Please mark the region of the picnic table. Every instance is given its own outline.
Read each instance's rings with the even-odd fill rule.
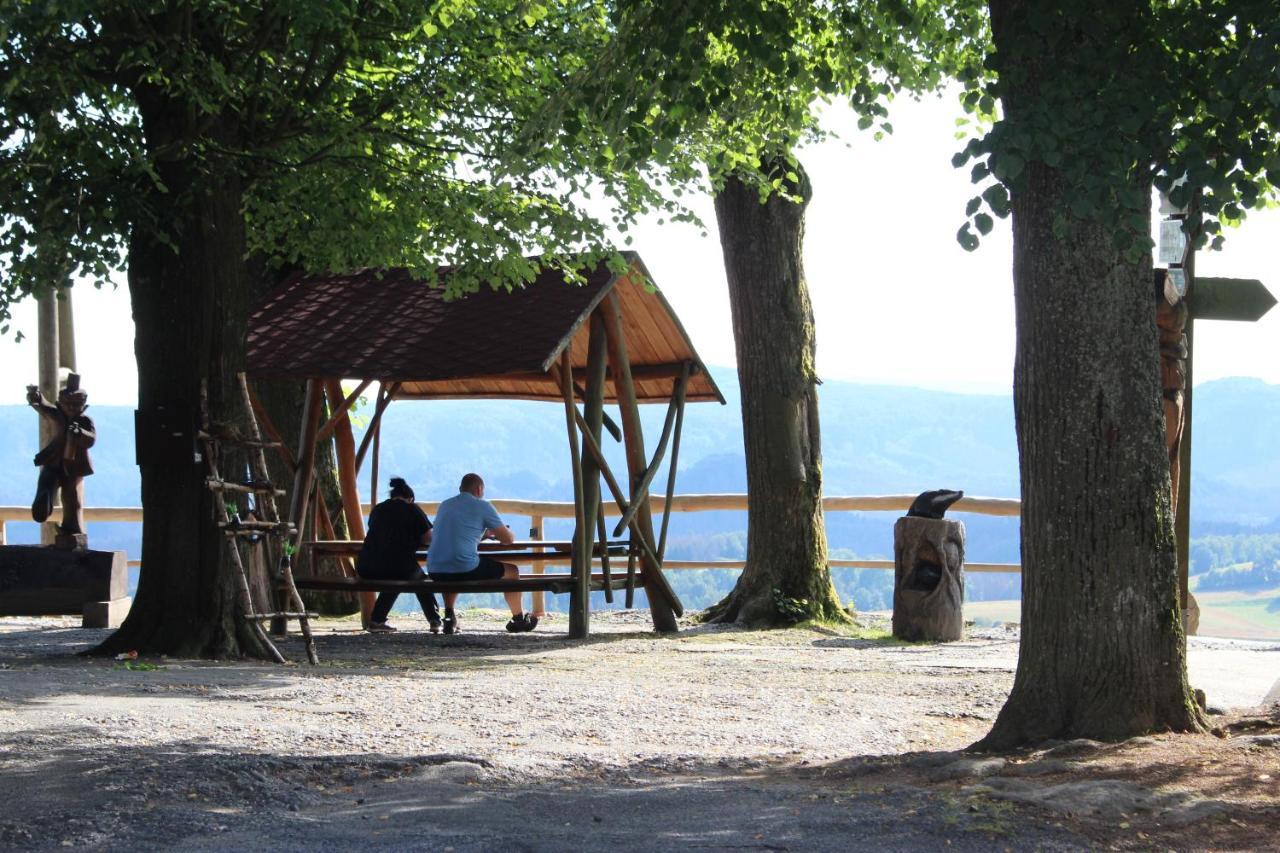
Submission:
[[[294,576],[295,584],[300,589],[336,591],[462,592],[504,592],[517,591],[566,593],[572,590],[573,576],[569,573],[539,573],[491,580],[451,581],[426,577],[408,580],[392,580],[329,576]],[[573,545],[572,540],[517,540],[507,544],[485,539],[478,544],[478,551],[501,562],[521,564],[569,558]],[[643,588],[645,579],[639,574],[629,574],[624,568],[621,573],[595,573],[591,576],[590,589],[596,591],[611,589],[625,589],[629,583],[635,588]],[[350,557],[358,555],[362,544],[361,540],[317,540],[303,544],[315,555]],[[594,556],[628,558],[631,554],[632,544],[626,540],[615,540],[602,544],[597,542],[593,549]],[[427,551],[423,549],[417,552],[419,562],[425,562]]]

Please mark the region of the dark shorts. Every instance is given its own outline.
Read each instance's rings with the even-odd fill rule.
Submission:
[[[478,564],[474,569],[464,572],[428,573],[433,580],[450,581],[496,580],[503,577],[505,572],[504,564],[486,555],[480,555]]]

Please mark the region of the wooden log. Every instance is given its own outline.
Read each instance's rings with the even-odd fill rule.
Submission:
[[[545,595],[543,591],[539,590],[532,593],[531,610],[534,616],[541,618],[545,616]],[[544,519],[540,516],[531,516],[529,535],[530,540],[539,540],[543,538],[543,531]],[[539,575],[545,572],[544,563],[533,563],[531,568],[534,575]]]
[[[600,503],[601,493],[600,484],[602,469],[589,454],[584,454],[580,460],[582,475],[582,549],[581,576],[571,596],[569,633],[571,637],[580,638],[589,635],[590,603],[589,585],[590,559],[597,527],[604,529]],[[602,434],[605,372],[607,367],[606,338],[603,323],[596,311],[590,317],[586,384],[583,414],[584,440],[588,435],[597,446]],[[567,360],[562,363],[562,375],[571,375]],[[574,405],[575,420],[569,427],[577,431],[577,409]],[[606,538],[601,534],[600,542],[605,542]],[[606,596],[612,600],[611,589]]]
[[[272,420],[268,412],[257,395],[246,382],[245,389],[249,396],[251,406],[260,427],[272,440],[273,447],[289,469],[296,472],[297,462],[295,457]]]
[[[630,505],[623,514],[614,531],[616,537],[629,525],[631,519],[638,510],[639,504],[647,500],[649,486],[657,472],[669,442],[677,413],[683,408],[688,379],[687,370],[676,381],[672,397],[657,448],[652,459],[642,475],[631,497]]]
[[[300,545],[301,533],[309,506],[309,502],[314,483],[316,439],[322,410],[323,390],[320,380],[311,379],[307,381],[304,401],[304,413],[298,447],[298,461],[293,488],[290,497],[289,521],[293,524],[296,531],[291,541],[295,548]],[[291,597],[287,583],[282,583],[279,610],[289,610],[287,603]],[[286,620],[272,620],[271,632],[281,636],[287,631]]]
[[[282,496],[286,494],[285,490],[275,488],[270,482],[260,481],[245,483],[237,483],[220,480],[210,477],[206,477],[206,487],[213,491],[227,491],[242,494],[271,494],[277,496]]]
[[[895,560],[895,582],[892,627],[895,638],[910,641],[948,642],[961,639],[963,634],[964,566],[965,528],[963,523],[955,520],[905,516],[897,521],[894,530]]]
[[[37,364],[39,392],[45,399],[56,405],[59,389],[59,359],[60,355],[58,314],[55,288],[49,287],[37,297]],[[45,447],[55,436],[55,428],[52,422],[41,416],[37,416],[39,447]],[[51,518],[40,525],[41,544],[54,545],[59,527]],[[55,491],[53,502],[54,507],[60,506],[60,492]]]
[[[605,548],[601,553],[600,561],[604,578],[606,582],[604,588],[605,601],[609,604],[613,603],[613,592],[611,584],[611,570],[609,554],[609,549]],[[603,509],[600,505],[599,495],[597,495],[597,509],[596,513],[597,535],[597,541],[602,542],[608,541]]]
[[[607,333],[610,366],[618,396],[628,468],[633,487],[638,483],[645,467],[644,440],[626,342],[622,327],[620,302],[616,292],[611,291],[602,304],[600,313]],[[641,558],[640,566],[649,600],[650,612],[656,630],[666,632],[678,631],[677,617],[683,614],[683,606],[661,572],[661,567],[652,554],[646,553]],[[641,545],[653,541],[652,519],[648,503],[644,501],[641,510],[636,514],[633,535]]]
[[[368,379],[363,380],[349,396],[342,396],[340,379],[328,379],[326,383],[326,390],[329,396],[330,412],[330,417],[320,428],[317,435],[317,441],[324,441],[336,430],[341,423],[347,423],[349,428],[349,411],[360,394],[371,384],[372,380]]]
[[[589,550],[584,511],[584,481],[579,450],[574,391],[570,379],[571,373],[570,348],[566,346],[561,355],[561,384],[564,401],[572,470],[576,514],[575,521],[572,573],[575,579],[571,592],[571,638],[582,638],[586,636],[587,618],[584,614],[589,610],[589,595],[583,596],[583,587],[589,584]]]
[[[370,479],[370,504],[377,506],[378,482],[380,462],[380,434],[381,426],[380,418],[369,426],[369,431],[373,434],[372,451],[373,455],[371,464]],[[358,471],[361,459],[357,455],[357,469]],[[379,405],[383,401],[379,398]]]
[[[598,441],[594,436],[584,416],[578,411],[575,404],[574,414],[581,434],[583,449],[592,459],[598,468],[617,504],[621,513],[628,506],[626,495],[621,488],[605,457]],[[561,383],[559,367],[554,365],[551,372],[554,382]],[[572,516],[573,504],[563,504],[569,511],[567,515]],[[504,511],[518,512],[519,510],[513,507],[504,507]]]
[[[350,400],[343,400],[340,380],[330,378],[325,383],[331,407],[339,411],[330,420],[337,420],[333,432],[343,512],[349,537],[361,540],[365,539],[365,526],[358,493],[354,438],[349,417]],[[365,593],[360,596],[362,621],[367,626],[376,598],[372,593]],[[318,433],[317,441],[323,441],[324,437]],[[359,390],[368,385],[366,381]]]
[[[671,460],[669,466],[668,482],[663,505],[663,517],[660,530],[657,555],[659,562],[664,562],[669,523],[672,515],[672,504],[678,468],[678,460],[683,427],[684,413],[686,401],[682,392],[673,439]],[[684,386],[687,390],[687,375]]]
[[[357,470],[361,470],[371,440],[379,434],[380,423],[385,410],[393,398],[401,383],[392,383],[375,406],[375,410],[368,429],[362,439],[361,444],[356,454],[356,464]]]

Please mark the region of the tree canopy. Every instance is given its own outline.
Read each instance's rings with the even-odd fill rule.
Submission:
[[[1222,246],[1222,226],[1240,222],[1247,212],[1275,201],[1280,182],[1280,13],[1268,0],[1194,0],[1190,2],[1088,2],[1028,4],[1024,38],[990,51],[982,67],[964,70],[966,110],[985,120],[953,161],[958,168],[970,164],[972,180],[983,188],[969,203],[958,240],[971,249],[993,228],[992,216],[1008,216],[1009,192],[1025,185],[1027,163],[1037,161],[1059,171],[1073,192],[1069,206],[1057,212],[1056,231],[1065,236],[1075,222],[1097,219],[1112,229],[1118,245],[1136,259],[1151,249],[1146,186],[1166,191],[1175,206],[1191,208],[1186,227],[1199,246]],[[1034,92],[1025,91],[1026,66],[1045,54],[1061,58],[1062,66],[1037,77]],[[996,104],[1011,97],[1032,101],[1014,117]]]

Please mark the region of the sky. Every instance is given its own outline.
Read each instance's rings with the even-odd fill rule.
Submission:
[[[817,323],[818,368],[824,379],[914,386],[960,392],[1008,393],[1011,387],[1014,339],[1010,222],[1000,220],[976,252],[964,252],[954,239],[967,201],[974,193],[966,169],[953,169],[949,159],[962,144],[954,139],[958,109],[952,98],[898,101],[890,109],[894,133],[879,142],[856,130],[850,113],[829,109],[825,122],[842,137],[803,149],[800,155],[815,188],[806,218],[805,269]],[[649,221],[631,232],[637,250],[685,326],[705,363],[731,367],[734,355],[723,263],[710,198],[693,203],[708,228]],[[136,400],[136,367],[133,357],[133,327],[124,283],[115,290],[75,289],[77,353],[82,381],[95,404],[133,405]],[[1196,325],[1195,382],[1230,376],[1250,376],[1280,384],[1280,311],[1279,307],[1258,323],[1203,322]],[[1197,255],[1198,274],[1259,278],[1280,296],[1280,209],[1251,214],[1240,228],[1228,231],[1226,249]],[[29,300],[15,307],[15,326],[29,335],[24,341],[0,340],[0,402],[23,403],[25,385],[36,382],[35,304]]]

